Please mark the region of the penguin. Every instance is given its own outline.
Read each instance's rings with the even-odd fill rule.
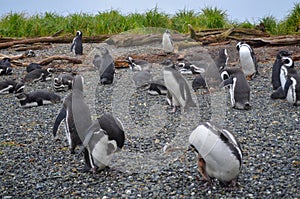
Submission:
[[[169,30],[167,30],[163,33],[162,40],[162,45],[163,49],[166,53],[170,53],[174,52],[173,42],[171,34]]]
[[[25,86],[24,83],[20,82],[19,83],[12,80],[3,80],[5,81],[0,81],[0,94],[13,93],[19,93],[23,92]]]
[[[244,42],[238,42],[238,45],[237,43],[236,47],[239,53],[239,57],[241,65],[241,67],[248,81],[249,80],[253,80],[255,76],[259,75],[258,70],[258,66],[256,58],[254,51],[251,47],[251,46],[247,44]]]
[[[227,65],[229,57],[227,51],[227,49],[225,48],[223,48],[219,50],[219,53],[217,59],[215,61],[215,65],[216,65],[218,70],[220,71],[224,69]]]
[[[231,99],[231,104],[233,108],[237,109],[246,110],[250,110],[251,106],[249,102],[250,100],[250,87],[246,78],[243,72],[240,68],[226,68],[221,71],[221,77],[223,81],[220,86],[221,87],[225,87],[229,86],[229,90]]]
[[[20,101],[19,100],[21,108],[22,107],[26,107],[41,106],[49,104],[53,104],[61,102],[61,97],[55,93],[43,90],[36,90],[38,91],[33,91],[29,93],[21,93],[16,96]]]
[[[76,36],[75,36],[71,45],[71,47],[70,51],[72,52],[74,47],[75,47],[75,55],[82,55],[83,53],[82,38],[82,32],[78,30],[76,33]]]
[[[95,122],[94,120],[92,124],[87,131],[87,135],[83,142],[83,146],[88,154],[89,155],[85,156],[86,168],[90,170],[94,173],[98,170],[102,170],[108,166],[112,159],[114,153],[119,151],[123,148],[125,140],[125,135],[123,126],[120,120],[114,117],[110,114],[105,114],[98,118]]]
[[[177,64],[177,65],[180,69],[179,70],[181,74],[199,74],[205,72],[205,69],[198,67],[185,60],[186,61]]]
[[[277,90],[280,86],[281,88],[280,77],[280,71],[282,64],[283,66],[282,58],[287,58],[291,56],[293,54],[285,50],[282,50],[277,53],[276,58],[273,65],[272,70],[272,74],[271,81],[273,89],[273,90]]]
[[[288,102],[296,106],[299,106],[300,104],[300,76],[297,74],[288,74],[287,77],[285,85],[284,90],[285,95]]]
[[[295,68],[294,67],[294,63],[292,59],[293,58],[283,56],[281,59],[279,65],[281,65],[280,68],[279,81],[280,85],[277,89],[276,91],[271,94],[271,99],[286,99],[286,96],[284,92],[284,88],[287,80],[287,76],[293,74],[297,74],[297,72]]]
[[[149,83],[152,79],[152,75],[149,71],[145,70],[143,70],[141,71],[135,72],[133,75],[133,80],[135,84],[136,87],[140,87],[144,86]]]
[[[112,84],[113,82],[115,71],[115,66],[114,61],[110,53],[107,48],[103,47],[98,47],[100,54],[101,55],[97,54],[94,57],[93,63],[95,67],[95,68],[99,70],[100,82],[102,84]]]
[[[72,74],[64,73],[61,74],[57,76],[59,77],[54,78],[54,82],[53,84],[55,91],[59,92],[62,91],[66,91],[72,89],[73,79],[74,78]]]
[[[36,55],[34,51],[30,49],[28,50],[26,50],[24,54],[25,54],[26,57],[35,57]]]
[[[26,68],[27,73],[29,73],[34,70],[38,69],[42,69],[42,66],[40,64],[36,63],[30,63]]]
[[[193,79],[192,83],[192,87],[195,93],[198,89],[208,89],[205,79],[203,78],[201,74],[199,74]]]
[[[53,136],[56,137],[58,129],[62,121],[64,120],[65,131],[69,146],[71,154],[75,154],[75,150],[77,146],[82,145],[82,141],[85,137],[85,132],[92,123],[90,113],[88,107],[84,101],[83,92],[83,77],[79,75],[76,75],[73,80],[72,92],[65,97],[63,101],[63,105],[58,114],[55,120],[53,127]],[[80,134],[82,136],[79,136],[79,132]]]
[[[191,107],[196,107],[196,105],[192,98],[189,86],[187,82],[181,74],[175,69],[175,65],[171,65],[173,66],[168,66],[164,68],[163,72],[164,80],[165,85],[168,90],[169,94],[170,97],[171,95],[172,100],[171,100],[173,108],[172,112],[176,112],[178,106],[179,108],[179,105],[182,109],[182,111],[184,111]]]
[[[198,157],[198,170],[204,179],[210,183],[212,178],[216,178],[222,185],[227,186],[236,186],[237,179],[242,167],[242,160],[243,156],[241,148],[239,143],[232,133],[226,130],[221,128],[214,124],[210,122],[206,122],[197,126],[195,130],[193,130],[189,137],[189,142],[191,146],[195,150]]]
[[[31,82],[44,81],[51,80],[52,74],[51,75],[52,69],[50,68],[46,69],[36,69],[26,74],[23,80],[25,82]]]
[[[11,59],[6,57],[4,58],[0,61],[0,75],[12,75],[13,72],[10,61],[11,61]]]
[[[127,64],[128,63],[131,70],[134,71],[150,70],[152,66],[151,65],[150,63],[144,60],[138,60],[134,59],[130,56],[129,55],[126,59]]]
[[[168,91],[163,81],[164,80],[157,80],[155,81],[156,80],[149,82],[149,86],[147,92],[149,93],[147,94],[154,95],[166,95]]]

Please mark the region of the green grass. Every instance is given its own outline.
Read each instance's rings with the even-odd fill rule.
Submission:
[[[207,7],[197,12],[193,10],[186,10],[188,9],[179,10],[173,15],[169,15],[160,10],[156,7],[147,11],[143,14],[135,13],[123,15],[117,10],[111,10],[95,14],[77,13],[64,16],[51,12],[29,16],[25,13],[8,13],[0,17],[0,36],[5,37],[26,37],[49,36],[61,30],[64,30],[63,34],[69,34],[74,35],[77,30],[81,30],[85,36],[93,36],[103,34],[114,34],[133,30],[137,29],[140,30],[144,29],[149,31],[151,27],[155,27],[164,29],[168,29],[182,33],[188,33],[188,23],[198,29],[223,28],[234,27],[253,28],[261,22],[265,24],[267,32],[273,35],[288,34],[294,34],[296,29],[300,24],[300,3],[296,3],[293,8],[283,20],[278,21],[272,16],[266,16],[260,19],[257,24],[246,21],[238,23],[236,22],[229,22],[226,11],[221,10],[216,7]]]

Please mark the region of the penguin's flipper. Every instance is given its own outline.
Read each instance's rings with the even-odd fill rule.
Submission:
[[[55,137],[57,133],[58,128],[62,120],[66,118],[66,110],[63,106],[63,109],[62,107],[58,115],[55,120],[55,122],[53,128],[53,136]]]
[[[289,78],[287,78],[283,91],[284,91],[284,97],[286,97],[290,86],[292,85],[292,80]]]
[[[222,88],[226,86],[234,84],[233,83],[233,77],[229,77],[229,78],[224,80],[220,85],[221,89]]]
[[[281,86],[276,90],[276,91],[271,94],[271,99],[285,99],[286,97],[285,93],[284,92],[284,91]]]

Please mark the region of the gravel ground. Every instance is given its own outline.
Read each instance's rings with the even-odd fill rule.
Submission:
[[[299,108],[291,105],[283,100],[271,100],[270,95],[272,91],[270,81],[271,69],[277,48],[262,48],[256,49],[260,61],[259,66],[260,76],[250,82],[251,90],[251,101],[252,109],[248,111],[235,110],[230,107],[228,95],[223,89],[220,93],[209,94],[193,93],[194,100],[198,102],[198,107],[188,112],[172,114],[168,113],[170,109],[163,96],[150,96],[144,90],[135,88],[131,78],[133,73],[127,69],[118,69],[113,84],[104,86],[98,84],[99,75],[90,65],[94,47],[99,44],[84,44],[85,55],[80,57],[85,62],[79,67],[63,62],[56,62],[50,65],[58,70],[74,70],[81,74],[85,77],[85,95],[94,119],[104,112],[109,112],[120,118],[125,126],[126,140],[124,149],[115,156],[109,168],[94,175],[80,172],[84,165],[82,155],[70,154],[67,144],[63,127],[61,126],[57,140],[52,137],[52,126],[61,104],[51,105],[24,109],[20,107],[14,95],[0,95],[1,110],[0,121],[0,176],[1,198],[165,198],[299,198],[299,160]],[[221,187],[215,180],[211,187],[204,183],[197,170],[196,159],[193,153],[186,150],[188,146],[187,140],[190,133],[202,121],[216,121],[236,136],[241,145],[243,153],[243,166],[238,179],[238,187],[232,191]],[[160,59],[167,58],[159,55],[161,50],[154,44],[150,47],[110,48],[114,57],[118,58],[130,55],[155,55]],[[36,51],[38,57],[23,60],[29,62],[54,54],[63,54],[73,56],[69,51],[69,45],[55,44],[45,50]],[[26,92],[40,88],[53,91],[52,81],[26,85]],[[237,53],[233,44],[225,46],[229,51],[231,66],[237,63]],[[15,68],[14,78],[20,79],[25,73],[25,68]],[[152,72],[157,78],[161,77],[162,66],[155,64]],[[168,144],[180,149],[167,154],[163,152],[163,147]],[[208,51],[213,57],[219,47],[207,47]],[[10,49],[0,51],[4,54],[19,54]],[[285,47],[295,51],[299,51],[299,47]],[[190,84],[194,76],[187,76]],[[1,76],[0,80],[7,79],[12,77]],[[68,92],[59,93],[63,98]],[[195,53],[195,49],[191,47],[190,52]]]

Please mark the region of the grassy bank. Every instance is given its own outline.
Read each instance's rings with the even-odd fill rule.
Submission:
[[[248,21],[240,23],[228,20],[228,16],[226,12],[215,7],[208,7],[203,9],[199,12],[195,12],[194,10],[180,10],[171,16],[159,11],[157,7],[154,8],[148,11],[143,14],[135,13],[123,15],[117,10],[112,10],[95,14],[77,13],[66,16],[62,16],[56,13],[50,12],[29,16],[25,13],[9,13],[0,17],[0,35],[3,37],[25,37],[48,36],[53,34],[61,30],[64,30],[64,34],[75,34],[76,30],[81,30],[85,36],[91,36],[103,34],[108,34],[119,33],[134,29],[148,27],[159,27],[174,30],[183,33],[188,33],[187,23],[193,26],[201,29],[239,27],[253,28],[258,24],[262,22],[265,24],[266,30],[269,33],[275,35],[288,34],[292,34],[296,32],[297,28],[300,24],[300,3],[296,3],[288,15],[282,20],[278,21],[272,16],[264,16],[255,24]]]

